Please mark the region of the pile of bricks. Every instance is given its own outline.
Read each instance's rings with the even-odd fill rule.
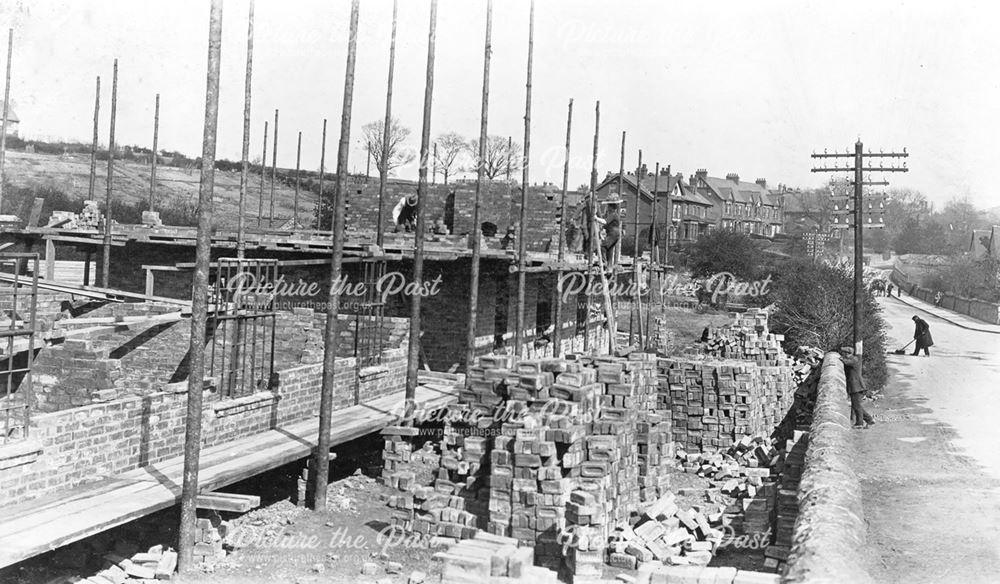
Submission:
[[[720,327],[708,327],[708,339],[703,348],[710,356],[750,361],[763,365],[791,365],[792,361],[782,349],[781,343],[784,339],[784,335],[769,333],[768,328],[768,312],[763,309],[751,309],[743,313],[733,313],[734,323]]]
[[[479,532],[474,538],[462,541],[443,552],[439,552],[434,555],[434,560],[443,562],[441,584],[471,584],[508,583],[512,581],[522,581],[528,583],[559,584],[557,572],[542,567],[534,566],[534,552],[531,546],[519,547],[516,539]]]
[[[76,228],[96,228],[100,226],[102,221],[102,214],[96,201],[90,200],[85,200],[83,209],[76,219]]]
[[[127,558],[115,553],[109,553],[104,555],[105,568],[88,578],[69,578],[64,581],[74,584],[128,584],[153,581],[168,581],[172,579],[177,566],[177,552],[157,545],[144,552],[136,553]]]
[[[794,525],[798,515],[798,489],[805,460],[805,454],[808,443],[808,433],[796,430],[793,436],[786,441],[786,453],[777,494],[774,541],[765,551],[767,566],[780,571],[787,560],[792,544]]]
[[[673,441],[689,452],[731,447],[741,436],[770,432],[791,406],[794,395],[794,384],[789,367],[760,367],[753,363],[735,363],[731,361],[684,359],[659,359],[660,392],[669,394]]]
[[[227,527],[218,514],[213,512],[211,518],[198,518],[196,525],[195,544],[193,550],[193,558],[195,563],[214,564],[217,560],[225,558],[226,554],[223,545],[223,539],[226,534]]]
[[[612,566],[633,569],[650,562],[674,565],[707,565],[712,559],[714,549],[723,541],[724,533],[721,529],[722,513],[714,513],[710,518],[697,509],[682,509],[678,506],[672,493],[668,493],[647,507],[634,526],[625,525],[616,530],[611,539],[609,561]]]
[[[635,580],[635,584],[669,584],[673,583],[694,584],[708,583],[717,584],[778,584],[781,580],[778,574],[757,572],[727,567],[683,566],[675,566],[650,563],[641,567]]]

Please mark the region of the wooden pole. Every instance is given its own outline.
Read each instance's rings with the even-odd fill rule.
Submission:
[[[156,94],[155,100],[152,154],[149,198],[148,207],[150,211],[155,211],[156,178],[157,165],[158,139],[159,113],[160,107],[160,95]]]
[[[485,174],[484,162],[488,135],[488,115],[492,25],[493,0],[487,0],[487,9],[485,39],[483,78],[481,101],[481,123],[480,128],[476,185],[474,198],[472,227],[470,234],[472,253],[470,269],[469,310],[467,334],[466,372],[474,365],[476,354],[476,331],[478,304],[478,293],[480,274],[481,240],[480,211],[482,191]]]
[[[192,305],[186,423],[179,537],[179,572],[193,573],[197,566],[193,556],[197,523],[196,504],[199,488],[198,476],[201,441],[205,363],[205,347],[211,243],[215,156],[218,112],[222,25],[222,0],[212,0],[211,5],[204,132],[200,178],[196,259],[192,283]]]
[[[431,114],[432,108],[437,12],[437,0],[431,0],[425,87],[420,156],[420,165],[418,175],[418,191],[413,268],[413,287],[418,290],[423,286],[423,259],[425,225],[424,218],[424,210],[428,188],[428,160],[430,153]],[[411,296],[411,314],[409,334],[408,357],[405,396],[407,403],[412,403],[415,397],[420,349],[421,297],[418,293]]]
[[[658,266],[658,243],[656,237],[656,218],[658,191],[658,183],[660,171],[659,162],[655,163],[651,206],[649,236],[650,240],[650,259],[647,277],[648,281],[649,299],[646,308],[646,326],[647,336],[652,336],[650,327],[651,323],[651,315],[654,298],[653,278],[654,266]],[[669,179],[667,183],[669,190]]]
[[[321,218],[319,214],[322,210],[322,202],[324,198],[325,161],[325,157],[327,125],[327,119],[324,119],[323,122],[321,144],[321,153],[319,177],[319,198],[320,204],[317,205],[316,221],[317,223],[316,227],[319,229],[322,223]]]
[[[106,197],[102,259],[101,285],[105,288],[109,288],[110,259],[112,235],[112,219],[111,206],[112,198],[115,139],[116,106],[117,98],[117,60],[115,58],[113,68],[113,80],[111,102],[110,125],[110,132],[106,187]]]
[[[0,213],[2,213],[2,206],[4,194],[5,162],[7,127],[9,108],[12,59],[13,37],[13,28],[9,28],[6,71],[2,119],[0,123]]]
[[[293,206],[293,229],[297,229],[298,225],[299,194],[300,184],[301,149],[302,132],[298,131],[296,163]]]
[[[670,184],[672,169],[670,164],[667,165],[667,173],[668,189],[665,201],[665,207],[664,240],[665,238],[663,264],[669,266],[670,264],[669,255],[670,243],[669,239],[670,235],[671,221],[671,196],[672,192]],[[679,179],[675,184],[678,189],[681,188]]]
[[[573,104],[573,99],[570,99],[568,105],[567,124],[563,178],[560,206],[560,213],[557,258],[560,267],[564,261],[566,242],[565,234],[567,209],[566,204],[569,177],[571,132]],[[562,334],[562,316],[563,300],[560,286],[564,272],[561,268],[557,273],[557,284],[554,290],[555,306],[555,325],[553,337],[553,357],[560,357],[562,352],[561,348]]]
[[[261,229],[263,218],[265,193],[264,195],[264,188],[266,176],[267,146],[268,138],[268,122],[264,121],[264,128],[261,163],[261,178],[260,182],[257,221],[257,227]]]
[[[90,171],[88,193],[88,200],[94,200],[95,194],[96,173],[97,155],[99,132],[100,90],[100,76],[96,77],[96,87],[94,113],[93,135],[91,153]]]
[[[588,219],[590,227],[590,248],[592,255],[596,255],[596,260],[601,283],[601,290],[603,298],[607,332],[609,337],[609,350],[613,353],[617,347],[616,331],[617,327],[606,274],[603,256],[600,252],[597,236],[598,227],[596,213],[592,212]],[[600,117],[600,102],[598,101],[595,107],[595,128],[589,201],[592,211],[596,209],[597,167]],[[589,326],[590,292],[588,287],[588,332]],[[588,263],[588,275],[593,271]]]
[[[331,443],[330,435],[333,409],[335,373],[337,354],[337,342],[339,331],[338,320],[344,244],[345,207],[350,141],[350,130],[353,100],[359,6],[359,0],[352,0],[343,100],[340,137],[338,152],[336,185],[334,194],[333,239],[329,288],[329,296],[326,315],[324,357],[319,412],[319,421],[317,447],[314,453],[312,473],[311,507],[317,511],[325,511],[329,474],[329,454]]]
[[[390,45],[385,114],[383,128],[383,145],[379,165],[379,184],[378,199],[379,203],[376,229],[377,245],[382,248],[384,241],[384,217],[385,191],[388,175],[389,152],[387,147],[389,143],[392,118],[392,91],[393,87],[397,26],[398,0],[393,0],[393,6],[392,27]]]
[[[864,301],[863,278],[863,219],[862,215],[863,193],[863,145],[859,138],[855,145],[854,170],[854,279],[852,338],[855,354],[861,357],[863,353],[863,338],[861,332],[861,325],[863,318],[863,305]]]
[[[253,49],[254,0],[250,0],[248,20],[246,68],[245,73],[243,124],[241,159],[240,191],[239,200],[237,238],[237,258],[242,259],[245,255],[246,208],[249,174],[249,154],[251,115],[251,97]]]
[[[639,153],[639,159],[636,172],[636,182],[637,186],[636,201],[633,211],[633,252],[632,256],[633,264],[633,281],[635,304],[635,311],[637,322],[638,339],[641,347],[643,343],[643,324],[641,308],[641,297],[639,293],[640,257],[639,250],[638,215],[639,202],[641,198],[642,162],[642,151],[640,148]],[[631,329],[630,331],[630,345],[631,343]]]
[[[277,148],[278,140],[278,118],[279,112],[276,108],[275,113],[273,133],[272,160],[270,190],[269,218],[268,227],[273,229],[274,211],[274,199],[276,179]]]
[[[527,218],[528,194],[530,184],[529,177],[530,129],[532,85],[533,44],[534,24],[534,0],[530,3],[526,93],[524,124],[524,141],[522,157],[522,170],[521,203],[517,236],[518,244],[518,271],[517,312],[515,338],[515,359],[520,359],[524,350],[522,345],[524,336],[526,289],[526,268],[527,240],[525,229]]]

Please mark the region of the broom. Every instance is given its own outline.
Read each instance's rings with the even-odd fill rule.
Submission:
[[[915,339],[913,339],[903,347],[894,351],[893,350],[893,354],[900,355],[906,354],[906,350],[909,345],[913,343]]]

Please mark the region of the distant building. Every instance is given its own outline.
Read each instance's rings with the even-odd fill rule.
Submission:
[[[758,178],[754,183],[742,181],[737,173],[728,173],[725,179],[708,176],[707,170],[699,169],[691,178],[690,183],[698,192],[711,200],[713,204],[713,219],[719,228],[733,230],[753,235],[773,237],[783,231],[784,215],[784,198],[780,189],[773,190],[768,188],[766,179]]]
[[[18,137],[19,127],[19,119],[12,107],[9,107],[7,115],[7,119],[6,132],[8,136]],[[2,115],[3,102],[0,102],[0,115]]]
[[[996,258],[1000,256],[1000,226],[992,226],[992,229],[979,229],[973,230],[970,243],[969,249],[974,259],[982,259],[987,256]]]

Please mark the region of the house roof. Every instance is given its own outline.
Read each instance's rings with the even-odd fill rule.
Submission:
[[[704,182],[713,193],[724,200],[729,200],[739,203],[755,205],[778,206],[779,202],[778,196],[765,187],[755,182],[735,181],[727,178],[705,177]]]
[[[641,180],[639,189],[640,195],[652,201],[654,184],[655,184],[657,196],[663,196],[672,191],[678,182],[678,176],[660,176],[654,179],[654,176],[646,176]],[[600,190],[606,186],[615,187],[619,178],[619,173],[614,173],[609,175],[602,181],[598,185],[596,190]],[[623,183],[629,185],[633,190],[636,189],[636,175],[626,172],[623,176]]]

